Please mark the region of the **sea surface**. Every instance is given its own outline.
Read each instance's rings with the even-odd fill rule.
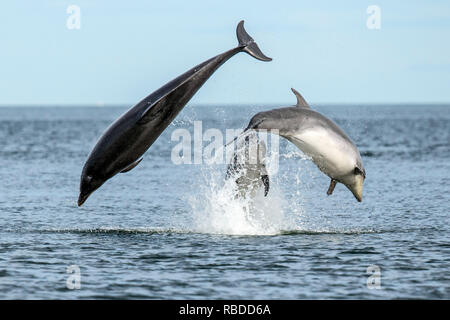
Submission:
[[[0,299],[408,299],[450,299],[450,105],[318,105],[313,107],[339,124],[355,142],[361,153],[367,175],[362,203],[358,203],[342,184],[338,184],[332,196],[326,194],[330,180],[292,144],[280,138],[277,148],[267,148],[271,189],[267,198],[259,194],[254,199],[235,199],[229,180],[225,181],[226,162],[223,149],[216,149],[217,163],[207,163],[202,156],[214,139],[219,146],[229,141],[225,129],[243,129],[255,112],[278,107],[274,105],[256,106],[188,105],[145,154],[142,162],[130,172],[116,175],[93,194],[81,208],[77,207],[80,174],[88,154],[108,125],[126,111],[127,107],[0,107]],[[174,151],[180,143],[180,136],[197,139],[182,157]]]

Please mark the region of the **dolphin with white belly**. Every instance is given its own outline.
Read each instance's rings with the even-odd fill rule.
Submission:
[[[258,113],[252,117],[249,124],[244,132],[248,130],[273,130],[291,142],[312,159],[321,171],[331,178],[331,182],[327,192],[328,196],[332,194],[337,182],[344,184],[353,194],[358,201],[362,202],[363,185],[366,175],[359,151],[354,143],[341,128],[331,120],[319,113],[311,109],[305,100],[296,90],[292,89],[297,98],[297,106],[286,107]]]

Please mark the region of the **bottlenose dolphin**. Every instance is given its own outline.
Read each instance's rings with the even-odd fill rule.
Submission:
[[[200,64],[174,79],[142,100],[114,122],[109,127],[100,138],[88,157],[81,174],[80,191],[78,202],[78,206],[82,205],[90,195],[104,183],[118,173],[130,171],[142,161],[141,157],[172,121],[197,91],[220,66],[237,53],[244,52],[259,60],[266,61],[273,60],[265,56],[254,41],[247,33],[244,28],[244,21],[240,21],[237,27],[236,32],[239,43],[238,46],[214,57]]]
[[[297,105],[258,113],[253,116],[244,132],[248,130],[271,130],[276,129],[281,137],[285,138],[291,142],[311,158],[321,171],[331,178],[330,184],[327,194],[331,195],[335,187],[337,182],[344,184],[353,194],[358,201],[362,202],[363,184],[366,175],[359,151],[352,140],[331,120],[319,113],[311,109],[305,100],[295,89],[291,89],[297,98]]]
[[[236,196],[243,198],[247,196],[254,197],[259,188],[264,187],[264,195],[267,196],[270,187],[269,177],[267,172],[265,160],[266,156],[266,145],[263,140],[260,140],[255,132],[251,132],[238,142],[236,150],[232,156],[231,163],[227,166],[226,179],[234,179],[237,186]]]

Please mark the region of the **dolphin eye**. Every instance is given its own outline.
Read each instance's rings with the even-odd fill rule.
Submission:
[[[365,171],[363,171],[360,169],[361,168],[355,167],[353,173],[355,175],[362,175],[365,179]]]

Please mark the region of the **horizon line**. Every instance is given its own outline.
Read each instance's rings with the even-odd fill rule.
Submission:
[[[95,108],[123,108],[128,107],[130,108],[136,105],[136,103],[132,104],[121,103],[107,104],[100,103],[65,104],[0,104],[0,108],[24,108],[28,107],[39,108],[59,107],[64,108],[68,107]],[[407,105],[416,106],[428,105],[437,106],[450,106],[450,101],[445,102],[324,102],[308,103],[312,106],[326,106],[330,105],[341,106],[376,106],[399,105],[403,106]],[[203,103],[189,104],[186,106],[199,107],[211,107],[211,105],[225,107],[250,106],[260,105],[261,106],[288,106],[295,105],[292,101],[285,103],[276,102],[272,103],[241,103],[243,104],[235,103]]]

